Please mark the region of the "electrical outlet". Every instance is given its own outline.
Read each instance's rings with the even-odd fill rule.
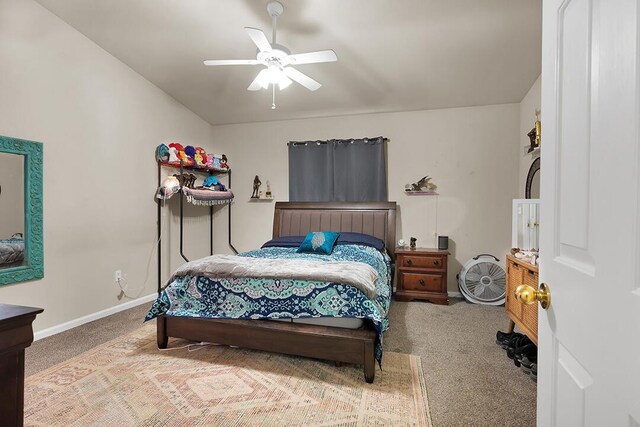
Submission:
[[[122,270],[116,270],[114,274],[114,278],[115,282],[119,282],[122,281],[123,277],[123,275]]]

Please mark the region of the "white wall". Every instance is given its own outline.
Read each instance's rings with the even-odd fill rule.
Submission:
[[[519,104],[396,113],[376,114],[218,126],[214,127],[214,141],[228,155],[232,174],[232,188],[236,196],[233,208],[233,244],[241,251],[257,248],[271,236],[274,204],[264,202],[250,203],[253,177],[259,175],[264,185],[268,179],[276,200],[288,200],[288,166],[287,141],[376,136],[382,135],[390,139],[388,146],[388,172],[389,200],[399,202],[398,236],[408,241],[411,236],[417,237],[419,246],[434,247],[436,233],[450,236],[452,253],[448,286],[450,291],[457,291],[455,276],[466,261],[478,253],[492,253],[502,258],[510,247],[511,200],[517,196],[519,156],[521,152],[516,143],[519,138]],[[441,195],[436,197],[406,196],[403,192],[405,184],[414,182],[426,174],[432,176]],[[216,252],[227,252],[227,208],[218,208],[216,216]]]
[[[35,329],[39,330],[123,303],[113,279],[114,270],[122,269],[127,277],[129,286],[141,296],[152,294],[156,287],[155,258],[148,264],[156,238],[156,211],[153,196],[157,173],[152,150],[157,144],[174,140],[209,148],[212,132],[210,125],[32,0],[0,0],[0,134],[42,142],[44,146],[44,223],[45,277],[41,280],[0,287],[0,302],[41,307],[46,311],[36,319]],[[191,235],[209,232],[206,216],[192,221]],[[203,255],[208,248],[207,238],[191,243],[192,255]],[[177,257],[175,249],[167,259]]]
[[[520,104],[520,130],[518,142],[520,159],[519,170],[519,185],[518,198],[524,198],[527,174],[531,165],[534,160],[530,154],[524,154],[524,147],[530,145],[530,140],[527,135],[535,125],[536,118],[535,111],[540,110],[541,100],[541,78],[538,77]],[[542,131],[544,134],[544,123],[542,123],[543,128]]]
[[[0,153],[0,239],[10,238],[14,233],[24,233],[24,182],[23,178],[24,156],[8,153]]]

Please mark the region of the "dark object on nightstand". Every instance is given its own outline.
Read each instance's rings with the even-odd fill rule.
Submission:
[[[441,250],[448,250],[449,240],[448,236],[439,236],[438,239],[438,249]]]
[[[416,249],[416,244],[417,238],[411,237],[410,240],[410,248],[414,250]]]
[[[0,304],[0,397],[0,424],[7,427],[23,425],[24,409],[24,362],[25,348],[31,345],[33,337],[32,323],[37,314],[41,313],[44,309],[37,308]]]
[[[447,258],[450,252],[443,250],[419,248],[414,249],[396,248],[396,267],[398,271],[397,290],[395,294],[395,299],[400,301],[425,300],[437,304],[448,304],[447,283]]]

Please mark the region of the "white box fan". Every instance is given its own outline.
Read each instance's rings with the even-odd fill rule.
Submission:
[[[506,279],[506,272],[495,256],[488,254],[480,254],[469,260],[463,267],[458,276],[458,283],[460,291],[465,299],[469,302],[478,304],[489,305],[502,305],[505,301]]]

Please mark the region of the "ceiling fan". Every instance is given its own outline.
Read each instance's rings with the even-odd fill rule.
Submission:
[[[284,11],[283,5],[277,1],[272,1],[267,4],[267,10],[272,19],[272,40],[271,44],[262,30],[250,27],[244,27],[248,34],[259,50],[256,59],[238,60],[205,60],[203,64],[208,66],[231,65],[261,65],[265,67],[259,73],[247,89],[252,92],[262,89],[268,89],[269,85],[273,86],[274,102],[271,109],[275,109],[275,84],[281,90],[286,88],[294,81],[312,91],[319,89],[323,85],[291,66],[305,64],[331,62],[337,61],[337,54],[332,50],[327,50],[297,54],[292,54],[285,46],[276,43],[276,29],[277,19]]]

